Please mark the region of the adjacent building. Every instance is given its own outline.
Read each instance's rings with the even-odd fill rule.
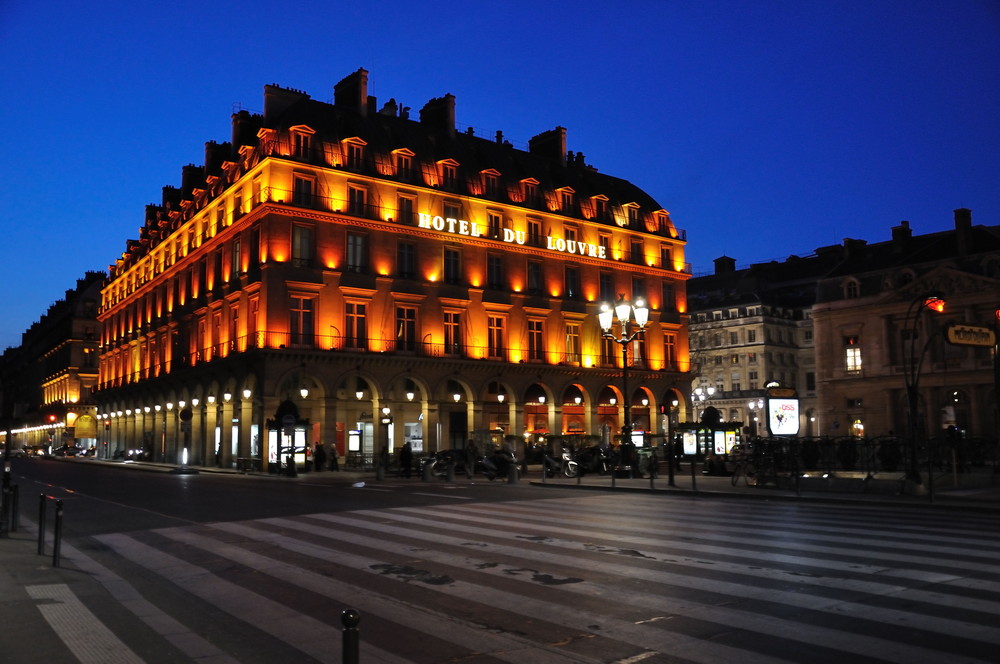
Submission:
[[[553,435],[606,435],[621,429],[627,399],[637,431],[663,434],[662,406],[684,398],[689,392],[685,236],[654,198],[624,179],[600,173],[579,153],[567,152],[566,129],[557,127],[534,136],[524,150],[515,147],[498,132],[490,138],[457,128],[453,95],[430,100],[416,115],[392,99],[380,106],[367,90],[368,72],[359,69],[335,85],[333,104],[314,100],[306,93],[268,84],[262,114],[234,113],[231,142],[206,144],[204,164],[183,167],[180,187],[164,187],[161,204],[148,206],[138,239],[129,241],[102,291],[99,400],[109,456],[136,449],[157,460],[198,464],[280,464],[285,446],[336,445],[340,454],[368,455],[409,442],[418,452],[464,446],[471,439],[482,445],[507,435],[531,445]],[[629,346],[629,394],[621,394],[623,366],[619,346],[602,335],[596,319],[600,303],[644,298],[651,310],[645,333]]]
[[[688,281],[693,388],[692,401],[697,411],[709,404],[720,410],[724,420],[738,422],[749,435],[768,435],[759,410],[763,403],[765,386],[773,382],[795,390],[800,400],[799,436],[909,437],[914,426],[918,435],[938,436],[945,430],[969,438],[996,438],[998,415],[995,337],[984,333],[995,329],[1000,308],[1000,226],[974,226],[969,209],[955,210],[953,230],[915,236],[906,220],[892,229],[892,240],[876,243],[847,239],[843,244],[819,248],[812,255],[736,268],[731,257],[717,259],[715,273]],[[931,295],[944,303],[944,312],[933,313],[924,305]],[[918,396],[917,415],[910,420],[909,394]]]
[[[42,451],[63,446],[96,447],[99,437],[97,406],[93,393],[98,381],[98,353],[100,325],[97,318],[100,301],[100,291],[106,276],[103,272],[89,272],[78,280],[74,289],[67,290],[64,298],[52,304],[42,317],[23,333],[21,346],[7,349],[0,358],[0,434],[15,447]]]
[[[973,225],[969,209],[956,209],[952,230],[915,236],[907,221],[893,228],[891,241],[869,244],[859,240],[845,240],[843,260],[817,283],[817,301],[812,313],[815,332],[817,386],[820,394],[819,432],[830,435],[901,436],[936,437],[949,430],[967,437],[996,439],[998,411],[996,345],[984,336],[981,340],[957,338],[954,328],[994,331],[1000,306],[1000,226]],[[910,421],[907,386],[915,380],[917,398],[916,418]],[[943,312],[930,311],[924,304],[931,297],[943,300]]]

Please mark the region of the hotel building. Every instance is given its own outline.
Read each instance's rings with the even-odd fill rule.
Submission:
[[[456,129],[454,96],[431,99],[415,118],[393,99],[381,106],[367,93],[367,72],[362,68],[336,84],[332,105],[295,90],[265,85],[263,114],[240,111],[232,116],[232,141],[206,144],[204,166],[184,166],[180,188],[164,187],[161,204],[148,206],[138,240],[129,240],[102,291],[99,408],[109,455],[137,448],[158,461],[193,464],[273,466],[280,446],[323,443],[345,453],[368,455],[409,443],[419,452],[512,440],[533,445],[555,435],[613,436],[621,428],[628,399],[636,432],[664,434],[663,406],[689,394],[685,238],[654,198],[625,180],[601,173],[566,148],[566,130],[558,127],[533,137],[526,149],[517,149],[499,133],[489,138]],[[603,337],[596,318],[601,304],[644,297],[651,313],[644,333],[629,345],[628,394],[622,394],[622,352],[615,340]]]

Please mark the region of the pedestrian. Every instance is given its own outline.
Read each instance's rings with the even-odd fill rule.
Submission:
[[[469,439],[465,448],[465,471],[468,478],[471,480],[475,472],[475,466],[477,455],[477,449],[473,441]]]
[[[407,442],[402,447],[399,457],[401,469],[403,477],[408,478],[411,476],[411,470],[413,458],[411,443]]]
[[[315,452],[313,457],[315,469],[318,472],[324,470],[326,459],[326,453],[324,444],[318,441],[315,445]]]
[[[339,472],[339,459],[337,446],[335,442],[331,447],[331,462],[330,460],[331,471],[335,471]]]

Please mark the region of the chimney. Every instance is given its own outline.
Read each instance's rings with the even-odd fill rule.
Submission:
[[[301,91],[285,88],[275,85],[265,85],[264,94],[264,117],[266,122],[272,122],[294,104],[302,100],[306,100],[310,98],[308,94]]]
[[[892,238],[893,242],[901,242],[910,239],[912,236],[912,232],[909,221],[904,220],[899,223],[901,224],[892,228]]]
[[[713,260],[715,268],[714,272],[716,275],[730,274],[735,272],[735,259],[727,256],[723,256]]]
[[[369,98],[368,93],[368,71],[360,67],[357,71],[344,78],[334,86],[334,105],[355,110],[363,115],[367,115]]]
[[[529,152],[556,161],[562,165],[566,164],[566,129],[558,126],[555,129],[547,131],[537,135],[529,140]]]
[[[252,146],[258,143],[257,133],[261,126],[261,116],[257,115],[251,115],[247,110],[240,110],[239,112],[232,115],[232,139],[231,143],[233,155],[237,152],[241,146],[248,145]]]
[[[964,208],[960,208],[953,211],[954,217],[956,236],[956,251],[959,256],[964,256],[968,253],[972,225],[971,210]]]
[[[426,103],[420,111],[420,122],[433,130],[444,132],[451,137],[455,135],[455,97],[449,93],[443,97],[432,99]]]
[[[892,228],[892,248],[895,253],[900,253],[906,249],[912,236],[912,231],[908,221],[904,220],[899,225]]]
[[[868,241],[848,238],[844,238],[845,257],[847,261],[857,261],[864,258],[864,251]]]
[[[181,195],[182,199],[192,199],[194,189],[203,189],[205,185],[205,181],[203,168],[192,163],[182,167],[181,190]]]
[[[162,207],[169,210],[176,210],[180,209],[180,201],[181,199],[180,192],[177,188],[170,185],[162,187]]]
[[[205,143],[205,169],[206,175],[220,175],[222,171],[222,164],[231,158],[231,145],[228,143],[218,143],[214,141],[209,141]]]

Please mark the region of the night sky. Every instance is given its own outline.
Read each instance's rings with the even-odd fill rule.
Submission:
[[[498,129],[517,147],[556,125],[568,128],[568,147],[601,171],[629,180],[651,193],[689,235],[687,258],[697,275],[711,270],[713,258],[728,254],[740,265],[801,255],[850,237],[876,242],[889,239],[891,227],[907,219],[917,235],[951,228],[954,208],[971,207],[975,224],[1000,225],[1000,0],[754,0],[626,2],[336,2],[145,2],[0,0],[0,80],[3,84],[0,220],[2,231],[0,349],[20,344],[20,335],[89,270],[105,270],[138,234],[146,203],[159,203],[163,185],[179,185],[182,165],[203,163],[205,142],[230,140],[230,115],[236,110],[261,111],[265,83],[299,89],[322,101],[332,101],[334,83],[362,66],[370,72],[369,89],[380,105],[392,97],[417,112],[429,98],[455,94],[458,124],[491,138]]]

